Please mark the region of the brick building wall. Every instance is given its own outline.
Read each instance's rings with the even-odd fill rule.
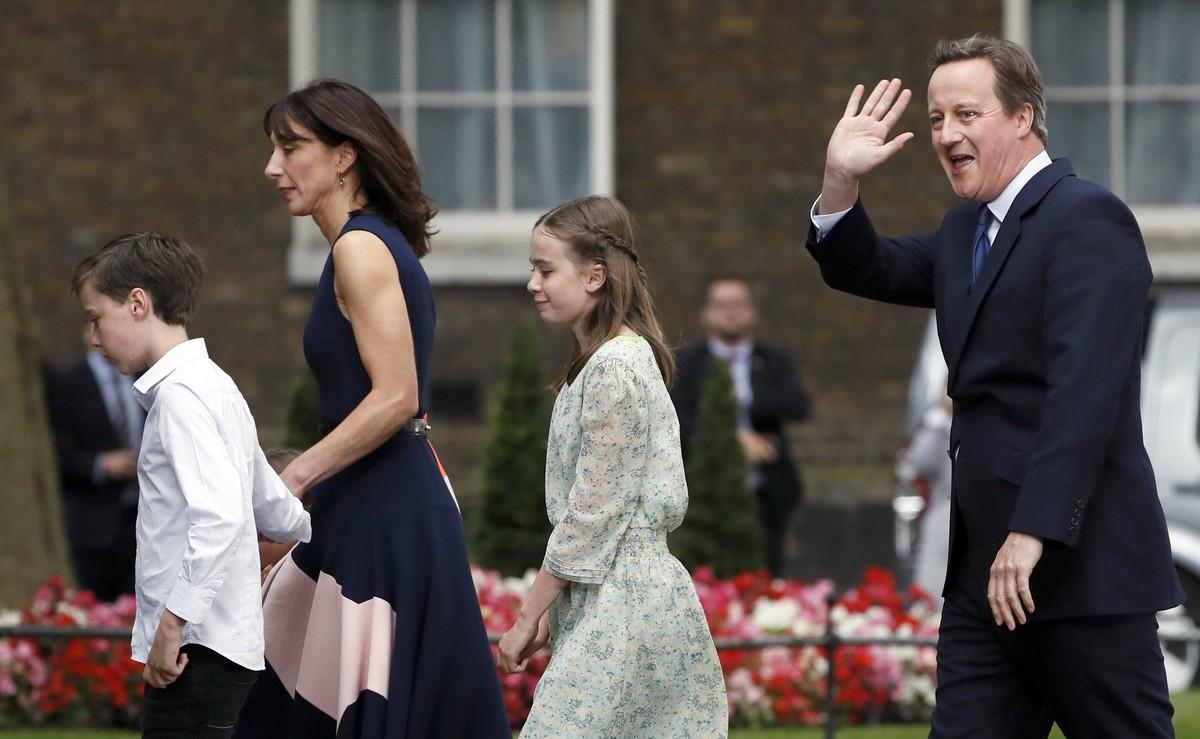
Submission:
[[[820,188],[825,144],[853,83],[900,75],[916,94],[902,125],[918,138],[864,186],[864,198],[881,230],[896,232],[932,229],[953,197],[929,149],[924,113],[925,58],[936,39],[1001,29],[998,0],[927,1],[902,4],[872,0],[617,0],[616,5],[616,191],[640,222],[644,256],[669,335],[681,343],[698,337],[695,315],[707,275],[733,271],[751,278],[762,312],[761,336],[794,354],[815,400],[815,417],[792,435],[796,453],[805,463],[813,506],[887,499],[891,459],[899,442],[908,376],[925,317],[921,312],[869,303],[827,290],[803,247],[808,209]],[[261,173],[269,152],[259,127],[264,107],[289,87],[287,1],[133,2],[117,0],[7,0],[0,49],[0,137],[13,224],[30,251],[45,355],[56,362],[79,355],[79,312],[66,287],[71,267],[83,255],[120,231],[156,227],[192,242],[205,257],[210,276],[193,331],[207,337],[212,355],[239,381],[268,443],[278,442],[288,388],[300,365],[300,336],[311,293],[285,281],[288,216]],[[523,287],[439,286],[439,320],[434,407],[462,406],[442,417],[435,436],[460,493],[468,502],[473,492],[487,396],[498,377],[507,332],[516,318],[533,314]],[[869,521],[857,515],[813,513],[793,544],[793,559],[817,561],[802,549],[815,527],[827,531],[820,541],[851,540],[891,524],[877,509]],[[565,348],[561,336],[548,331],[547,371],[555,371]]]

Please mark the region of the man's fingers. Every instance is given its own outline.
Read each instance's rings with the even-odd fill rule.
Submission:
[[[1018,581],[1018,594],[1026,612],[1032,614],[1035,609],[1035,606],[1030,587],[1029,578],[1029,573],[1023,573]]]
[[[889,85],[889,80],[881,80],[876,86],[862,107],[861,114],[870,116]]]
[[[844,113],[844,117],[854,117],[857,113],[858,107],[865,89],[864,85],[858,83],[854,88],[850,96]]]
[[[180,652],[178,657],[177,664],[178,671],[176,674],[178,675],[182,673],[188,662],[188,657],[186,653]]]
[[[1003,622],[1003,616],[999,606],[1000,599],[997,593],[998,582],[994,572],[989,579],[987,594],[987,601],[995,622],[999,627]]]
[[[894,78],[887,83],[879,100],[870,115],[878,120],[882,120],[890,111],[893,103],[899,93],[901,88],[901,84],[899,78]]]
[[[886,112],[880,120],[890,130],[897,123],[911,101],[912,93],[910,89],[904,89],[899,94],[894,104]]]
[[[885,152],[887,157],[891,157],[913,138],[914,134],[910,132],[906,132],[899,135],[883,146]]]
[[[1015,573],[1006,578],[1006,603],[1015,623],[1010,622],[1010,630],[1014,628],[1016,623],[1023,624],[1026,622],[1025,614],[1020,599],[1018,589],[1017,578]]]

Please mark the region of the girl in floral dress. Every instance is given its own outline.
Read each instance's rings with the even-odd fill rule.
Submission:
[[[501,666],[508,671],[522,671],[530,655],[550,640],[554,655],[539,683],[522,738],[553,737],[720,737],[728,735],[726,691],[716,651],[691,579],[667,546],[667,533],[681,524],[688,504],[677,418],[666,387],[675,366],[663,338],[633,240],[631,217],[621,203],[609,197],[590,196],[561,205],[538,219],[531,238],[529,291],[544,322],[571,327],[575,342],[573,357],[561,381],[550,428],[546,470],[547,511],[553,527],[542,566],[514,625],[499,644]]]

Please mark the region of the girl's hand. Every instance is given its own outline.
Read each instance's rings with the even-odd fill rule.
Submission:
[[[529,649],[539,636],[540,624],[529,623],[519,619],[507,633],[502,636],[498,645],[500,666],[506,673],[521,672],[527,667],[528,655],[535,651]]]
[[[547,611],[539,620],[537,632],[535,637],[521,656],[523,660],[527,660],[534,654],[541,649],[546,646],[549,640],[549,612]]]

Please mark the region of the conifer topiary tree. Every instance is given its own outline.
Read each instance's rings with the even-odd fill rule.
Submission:
[[[519,323],[512,337],[505,363],[505,376],[493,401],[490,427],[484,452],[480,496],[470,521],[470,552],[473,563],[514,576],[522,575],[526,570],[540,568],[551,529],[545,509],[544,479],[550,404],[550,396],[541,366],[541,347],[536,327],[530,320]]]
[[[292,385],[286,410],[284,446],[302,451],[315,444],[321,437],[318,390],[315,378],[306,366],[301,369]]]
[[[685,521],[671,536],[671,551],[690,569],[700,565],[712,566],[718,576],[727,577],[742,571],[755,570],[762,566],[761,535],[757,518],[757,502],[746,486],[747,465],[737,435],[737,407],[728,363],[711,357],[703,380],[694,430],[689,441],[685,470],[689,493],[689,505]]]

